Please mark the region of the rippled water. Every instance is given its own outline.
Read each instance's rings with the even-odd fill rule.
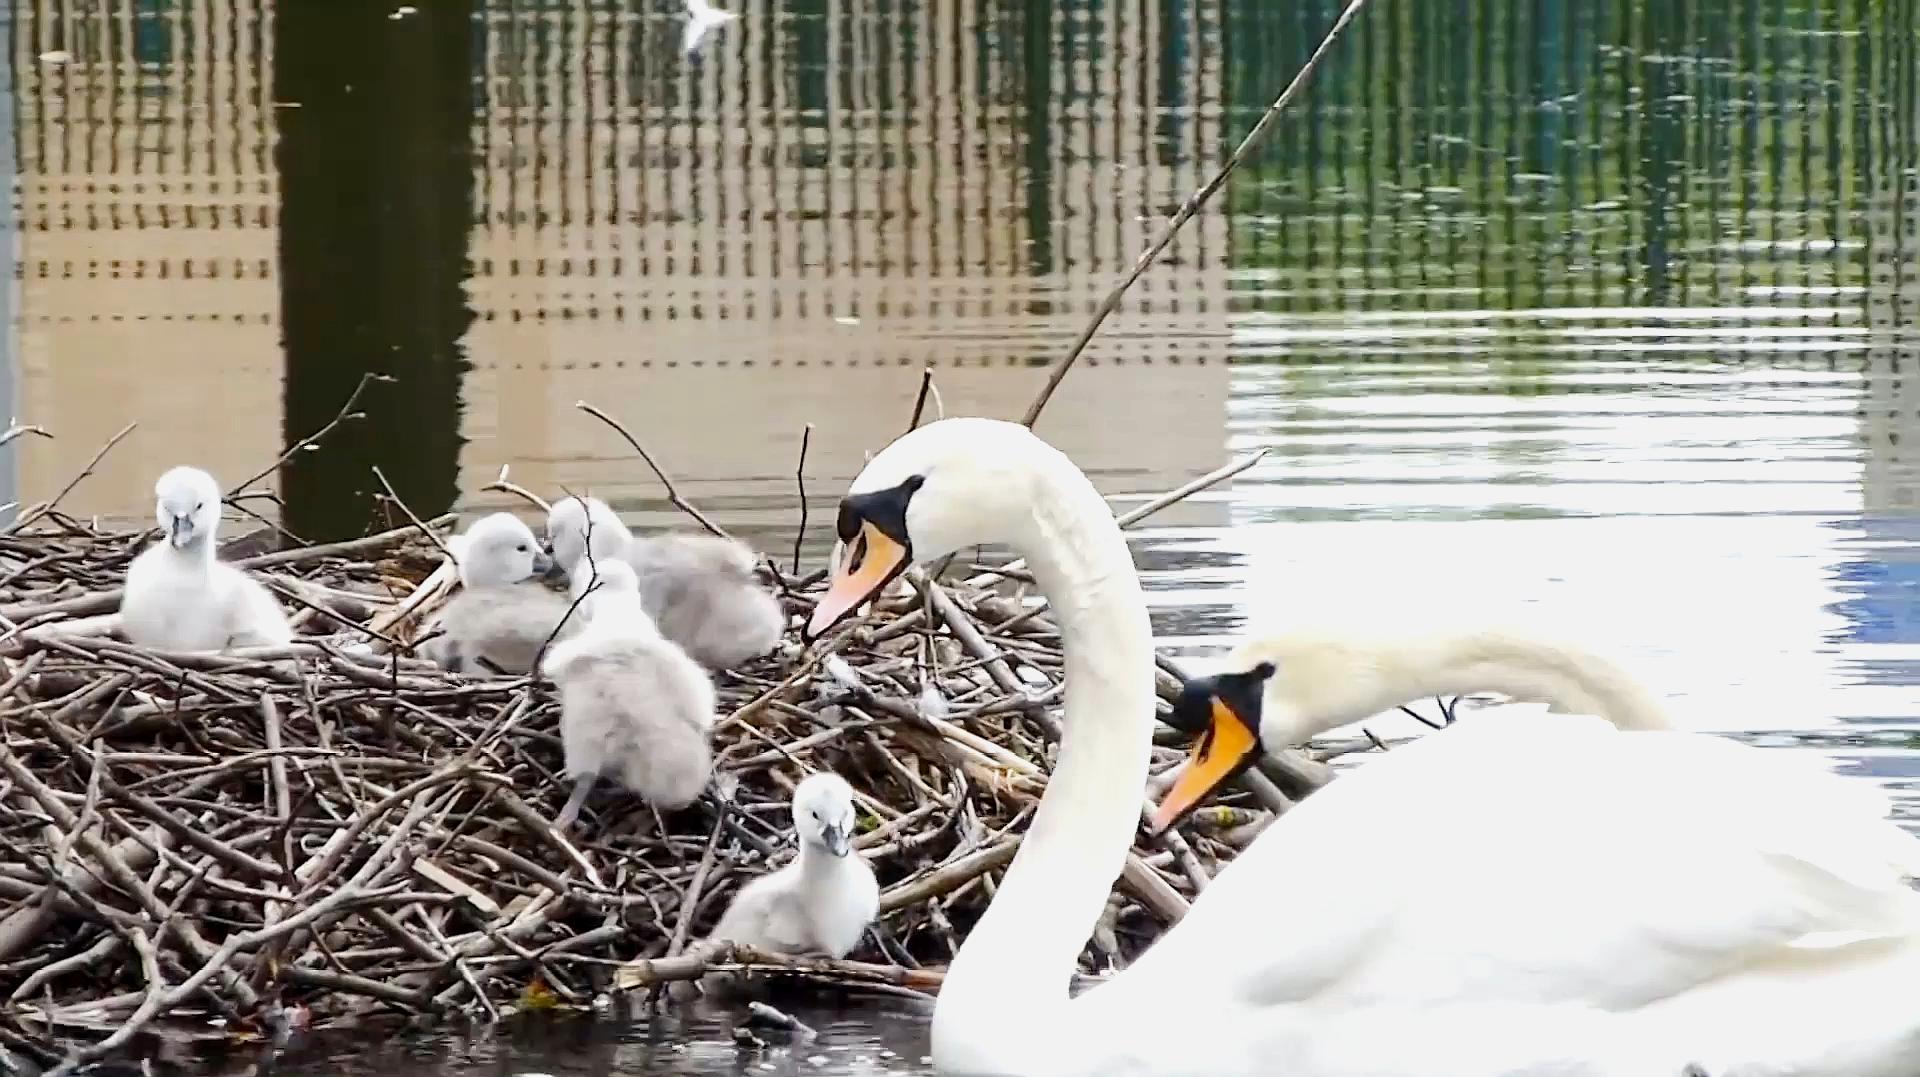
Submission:
[[[665,1074],[877,1077],[888,1074],[931,1074],[925,1026],[930,1010],[899,1001],[865,999],[843,1005],[789,1005],[785,1011],[805,1022],[814,1036],[756,1029],[753,1042],[739,1044],[734,1037],[738,1017],[733,1012],[700,1004],[642,1019],[627,1011],[603,1019],[529,1017],[469,1036],[400,1036],[372,1050],[359,1038],[323,1035],[292,1044],[272,1068],[281,1077],[385,1077],[402,1074],[499,1074],[505,1077]],[[236,1062],[226,1073],[253,1072],[252,1064]]]
[[[1085,0],[754,0],[696,67],[679,60],[673,5],[515,0],[277,4],[272,0],[22,0],[10,8],[17,254],[12,411],[59,434],[0,455],[7,499],[48,497],[127,421],[140,425],[66,501],[77,512],[137,517],[160,462],[193,458],[229,476],[251,473],[329,418],[364,370],[396,376],[367,399],[367,418],[281,474],[285,525],[311,537],[358,532],[378,521],[367,467],[378,462],[419,511],[512,505],[484,487],[502,467],[535,489],[587,485],[650,524],[672,520],[657,486],[616,437],[572,408],[586,398],[625,418],[705,509],[772,550],[790,547],[800,512],[793,475],[807,422],[808,557],[819,558],[834,500],[868,452],[901,430],[928,364],[947,412],[1018,416],[1061,350],[1167,212],[1222,159],[1332,19],[1333,0],[1112,5]],[[1408,620],[1517,609],[1557,620],[1631,660],[1692,724],[1825,756],[1893,790],[1920,817],[1920,483],[1912,446],[1919,431],[1920,137],[1915,0],[1636,0],[1449,3],[1375,0],[1305,100],[1132,294],[1039,425],[1124,505],[1259,448],[1270,455],[1230,484],[1167,511],[1134,534],[1165,645],[1212,654],[1249,619],[1368,607]],[[925,1041],[918,1017],[819,1016],[820,1047],[768,1055],[735,1049],[724,1017],[546,1025],[368,1052],[351,1041],[290,1064],[314,1072],[912,1072]]]

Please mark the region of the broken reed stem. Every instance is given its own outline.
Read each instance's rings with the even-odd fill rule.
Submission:
[[[1252,152],[1280,114],[1306,84],[1344,30],[1365,4],[1367,0],[1350,0],[1301,69],[1249,131],[1225,163],[1207,182],[1190,194],[1154,240],[1140,254],[1129,271],[1107,295],[1066,353],[1053,365],[1042,388],[1020,421],[1031,429],[1054,392],[1105,321],[1117,308],[1128,290],[1161,255],[1181,229],[1222,186]]]
[[[807,529],[809,508],[804,475],[811,434],[814,427],[812,423],[806,423],[803,429],[803,434],[795,473],[798,495],[800,518],[792,549],[791,573],[797,576],[800,572],[800,560],[803,543]]]
[[[670,503],[691,517],[711,534],[723,538],[731,537],[726,531],[710,520],[694,506],[680,495],[672,479],[651,454],[620,422],[599,408],[584,401],[578,401],[575,407],[607,424],[630,445],[652,471],[667,493]]]
[[[38,425],[20,424],[16,422],[9,425],[4,431],[0,431],[0,447],[29,434],[43,438],[51,439],[52,435],[43,427]]]
[[[550,512],[550,504],[538,495],[524,487],[509,481],[510,465],[503,464],[495,480],[482,488],[482,490],[505,492],[517,496],[531,504],[544,516]]]
[[[916,429],[920,424],[933,382],[934,367],[930,364],[924,367],[907,428],[908,433]]]
[[[223,499],[229,502],[259,481],[274,473],[301,452],[317,447],[331,432],[346,422],[364,418],[364,414],[353,410],[367,386],[374,383],[390,383],[395,380],[389,375],[367,372],[360,378],[333,418],[312,433],[300,439],[286,449],[274,462],[227,491]]]
[[[73,478],[50,500],[38,503],[23,512],[5,530],[5,534],[13,534],[23,530],[54,510],[63,499],[84,480],[93,474],[95,469],[109,452],[137,427],[137,423],[129,423],[107,441],[91,458],[79,473]]]
[[[448,561],[457,561],[449,548],[436,532],[425,523],[400,497],[379,466],[375,465],[371,470],[380,483],[390,501],[399,508],[420,534],[427,538]]]

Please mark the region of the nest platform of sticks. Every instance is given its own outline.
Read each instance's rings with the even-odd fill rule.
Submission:
[[[0,1043],[68,1068],[108,1055],[157,1022],[223,1036],[302,1021],[335,1022],[385,1014],[497,1016],[527,1006],[590,1005],[598,995],[750,965],[885,991],[928,991],[991,895],[1046,785],[1062,692],[1060,636],[1016,563],[955,569],[940,583],[915,571],[864,615],[808,648],[797,637],[824,573],[797,578],[766,561],[762,577],[783,596],[793,630],[773,654],[717,678],[716,779],[700,803],[665,817],[606,787],[566,835],[548,825],[567,794],[553,690],[538,678],[458,678],[408,654],[455,578],[442,544],[451,516],[347,542],[232,557],[267,581],[294,610],[298,640],[290,649],[167,654],[133,647],[111,634],[120,578],[151,532],[106,533],[50,510],[0,539],[0,986]],[[863,827],[856,844],[882,880],[881,920],[851,961],[810,961],[695,945],[739,885],[791,855],[786,802],[810,769],[834,769],[855,787]],[[1241,779],[1252,800],[1202,811],[1187,831],[1137,848],[1086,954],[1089,972],[1125,961],[1179,917],[1213,872],[1318,775],[1299,758]],[[1128,524],[1251,465],[1249,457],[1122,516]],[[1169,663],[1160,683],[1169,700],[1179,685]]]

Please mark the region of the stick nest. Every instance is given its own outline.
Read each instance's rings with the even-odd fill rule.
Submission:
[[[0,737],[0,992],[11,999],[0,1040],[18,1047],[85,1040],[68,1064],[109,1052],[147,1024],[239,1032],[380,1014],[496,1016],[516,1008],[591,1003],[600,992],[690,977],[741,955],[693,948],[741,884],[792,856],[787,798],[806,772],[831,768],[853,784],[862,818],[858,845],[883,885],[882,918],[850,961],[808,963],[815,976],[925,988],[985,906],[1038,802],[1056,743],[1062,664],[1058,631],[1014,567],[939,586],[913,573],[860,618],[808,649],[797,637],[820,582],[763,565],[764,582],[781,593],[792,627],[777,652],[717,678],[716,778],[701,802],[665,817],[605,783],[567,836],[547,825],[567,796],[554,691],[537,678],[457,678],[405,653],[451,587],[452,568],[417,526],[349,542],[245,555],[247,538],[222,554],[259,574],[295,609],[299,640],[292,649],[198,656],[142,650],[108,635],[126,565],[151,532],[103,533],[54,513],[28,534],[0,535]],[[1229,807],[1203,810],[1185,832],[1136,849],[1085,954],[1090,972],[1126,961],[1178,917],[1197,888],[1256,831],[1268,813]]]

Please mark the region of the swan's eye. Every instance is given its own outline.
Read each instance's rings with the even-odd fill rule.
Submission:
[[[843,503],[839,509],[836,522],[836,532],[839,539],[844,542],[851,542],[860,529],[860,519],[858,513]]]
[[[204,502],[196,502],[192,511],[198,513],[204,509]]]
[[[517,552],[524,553],[530,552],[527,545],[523,543],[516,547]]]
[[[867,538],[863,529],[853,541],[850,551],[847,569],[848,573],[857,572],[863,563],[867,552]]]

